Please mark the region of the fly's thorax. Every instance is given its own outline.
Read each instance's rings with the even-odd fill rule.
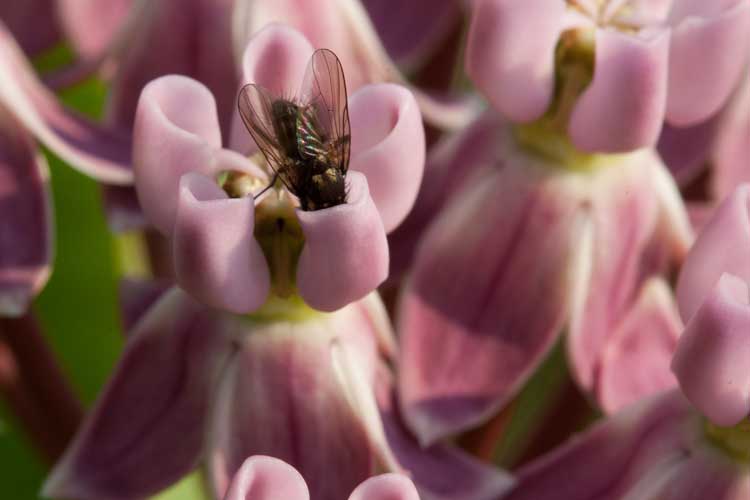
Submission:
[[[278,141],[281,152],[291,160],[299,159],[298,142],[298,133],[297,129],[298,117],[300,113],[300,107],[292,101],[285,99],[277,99],[271,104],[273,126],[275,135]]]

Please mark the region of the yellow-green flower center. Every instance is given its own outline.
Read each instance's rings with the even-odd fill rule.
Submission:
[[[706,435],[710,441],[736,461],[746,462],[750,463],[750,420],[746,419],[737,425],[732,427],[719,427],[707,420],[705,424],[705,431]]]

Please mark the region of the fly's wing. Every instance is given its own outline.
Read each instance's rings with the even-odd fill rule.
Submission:
[[[274,125],[273,103],[276,99],[265,87],[255,84],[247,84],[239,91],[238,104],[240,115],[247,129],[273,171],[279,176],[288,189],[293,190],[295,182],[290,177],[292,169],[286,168],[286,158],[277,138]]]
[[[346,85],[343,69],[338,57],[329,49],[319,49],[314,52],[308,65],[300,92],[299,101],[304,110],[298,125],[298,143],[300,151],[315,158],[322,148],[333,161],[343,175],[348,170],[351,138]]]

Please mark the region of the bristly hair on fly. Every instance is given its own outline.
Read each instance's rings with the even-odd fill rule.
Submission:
[[[349,163],[351,139],[346,84],[342,66],[337,56],[327,48],[314,51],[308,64],[300,91],[295,99],[272,95],[269,90],[257,84],[247,84],[240,91],[238,101],[239,112],[246,127],[274,173],[291,193],[297,197],[303,210],[312,211],[347,203],[347,193],[345,179]]]

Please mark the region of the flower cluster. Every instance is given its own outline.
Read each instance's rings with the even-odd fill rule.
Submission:
[[[201,478],[196,497],[230,500],[304,500],[737,499],[750,497],[750,184],[750,55],[750,0],[449,0],[444,2],[365,0],[37,0],[0,7],[0,229],[0,392],[20,426],[53,464],[40,491],[47,498],[128,500],[156,496],[193,474]],[[40,332],[32,304],[51,273],[53,217],[45,153],[102,183],[102,207],[119,242],[133,237],[144,249],[125,263],[119,304],[126,341],[110,377],[79,424],[80,403]],[[56,94],[93,80],[108,91],[99,120],[81,116]],[[74,422],[55,422],[67,407]],[[66,60],[45,70],[57,52]]]

